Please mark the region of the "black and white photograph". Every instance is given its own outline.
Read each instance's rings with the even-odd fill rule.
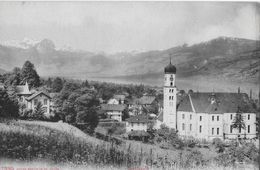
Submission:
[[[237,170],[259,170],[260,76],[260,2],[225,1],[219,2],[213,1],[5,1],[0,1],[0,170]]]

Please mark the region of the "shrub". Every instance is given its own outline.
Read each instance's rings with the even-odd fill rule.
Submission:
[[[203,156],[201,152],[197,150],[193,151],[192,151],[187,154],[185,154],[182,152],[179,153],[179,166],[185,168],[193,168],[204,164],[205,162],[203,158]]]
[[[237,162],[244,162],[249,163],[258,162],[258,150],[254,144],[252,143],[247,143],[240,146],[238,146],[234,144],[232,145],[228,148],[221,154],[217,157],[217,163],[224,166],[233,165]]]
[[[217,150],[218,153],[220,153],[224,152],[225,148],[225,144],[223,142],[220,138],[214,138],[213,140],[213,144]]]

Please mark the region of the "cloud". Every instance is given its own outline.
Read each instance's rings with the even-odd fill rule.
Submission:
[[[111,52],[141,50],[151,50],[164,49],[185,43],[190,44],[208,40],[220,36],[231,36],[255,39],[259,36],[259,26],[259,12],[255,3],[215,2],[24,2],[0,2],[0,41],[12,39],[22,39],[29,36],[33,39],[39,39],[48,38],[53,40],[57,46],[68,45],[80,49],[91,51],[100,51]]]

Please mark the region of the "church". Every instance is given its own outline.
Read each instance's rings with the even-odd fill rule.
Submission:
[[[250,102],[250,97],[245,93],[240,93],[240,90],[236,93],[212,92],[193,92],[191,91],[187,94],[179,94],[176,85],[176,68],[170,61],[169,65],[165,67],[164,72],[163,103],[163,111],[158,117],[158,124],[164,124],[169,127],[176,129],[179,135],[184,138],[192,137],[198,139],[213,140],[211,139],[218,138],[224,140],[241,138],[246,139],[256,139],[256,115],[257,111],[253,108],[252,102]],[[237,129],[232,127],[235,117],[238,112],[241,112],[245,127]]]

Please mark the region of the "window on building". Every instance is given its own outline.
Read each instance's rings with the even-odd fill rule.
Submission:
[[[232,121],[232,115],[231,113],[230,118]]]
[[[248,129],[247,127],[248,130],[248,133],[250,133],[250,125],[248,125]]]
[[[202,130],[202,126],[200,125],[199,130],[200,134]]]
[[[212,121],[214,121],[214,116],[212,116]]]
[[[214,133],[214,128],[212,128],[212,136]]]
[[[192,119],[192,115],[190,115],[190,119]]]
[[[241,128],[239,128],[239,133],[241,133]]]
[[[185,130],[185,124],[183,122],[182,126],[182,130]]]
[[[173,83],[171,81],[170,86],[173,86]]]
[[[230,127],[230,133],[232,133],[233,128],[231,124]]]
[[[169,96],[169,100],[171,100],[171,96]]]
[[[192,131],[192,124],[190,124],[190,131]]]
[[[183,114],[182,113],[182,118],[185,119],[185,115]]]
[[[217,116],[217,121],[219,121],[219,116]]]
[[[248,114],[248,120],[250,120],[250,114]]]
[[[47,99],[44,99],[44,105],[47,105]]]
[[[217,128],[217,135],[219,135],[219,128]]]
[[[202,121],[202,116],[200,116],[200,121]]]

